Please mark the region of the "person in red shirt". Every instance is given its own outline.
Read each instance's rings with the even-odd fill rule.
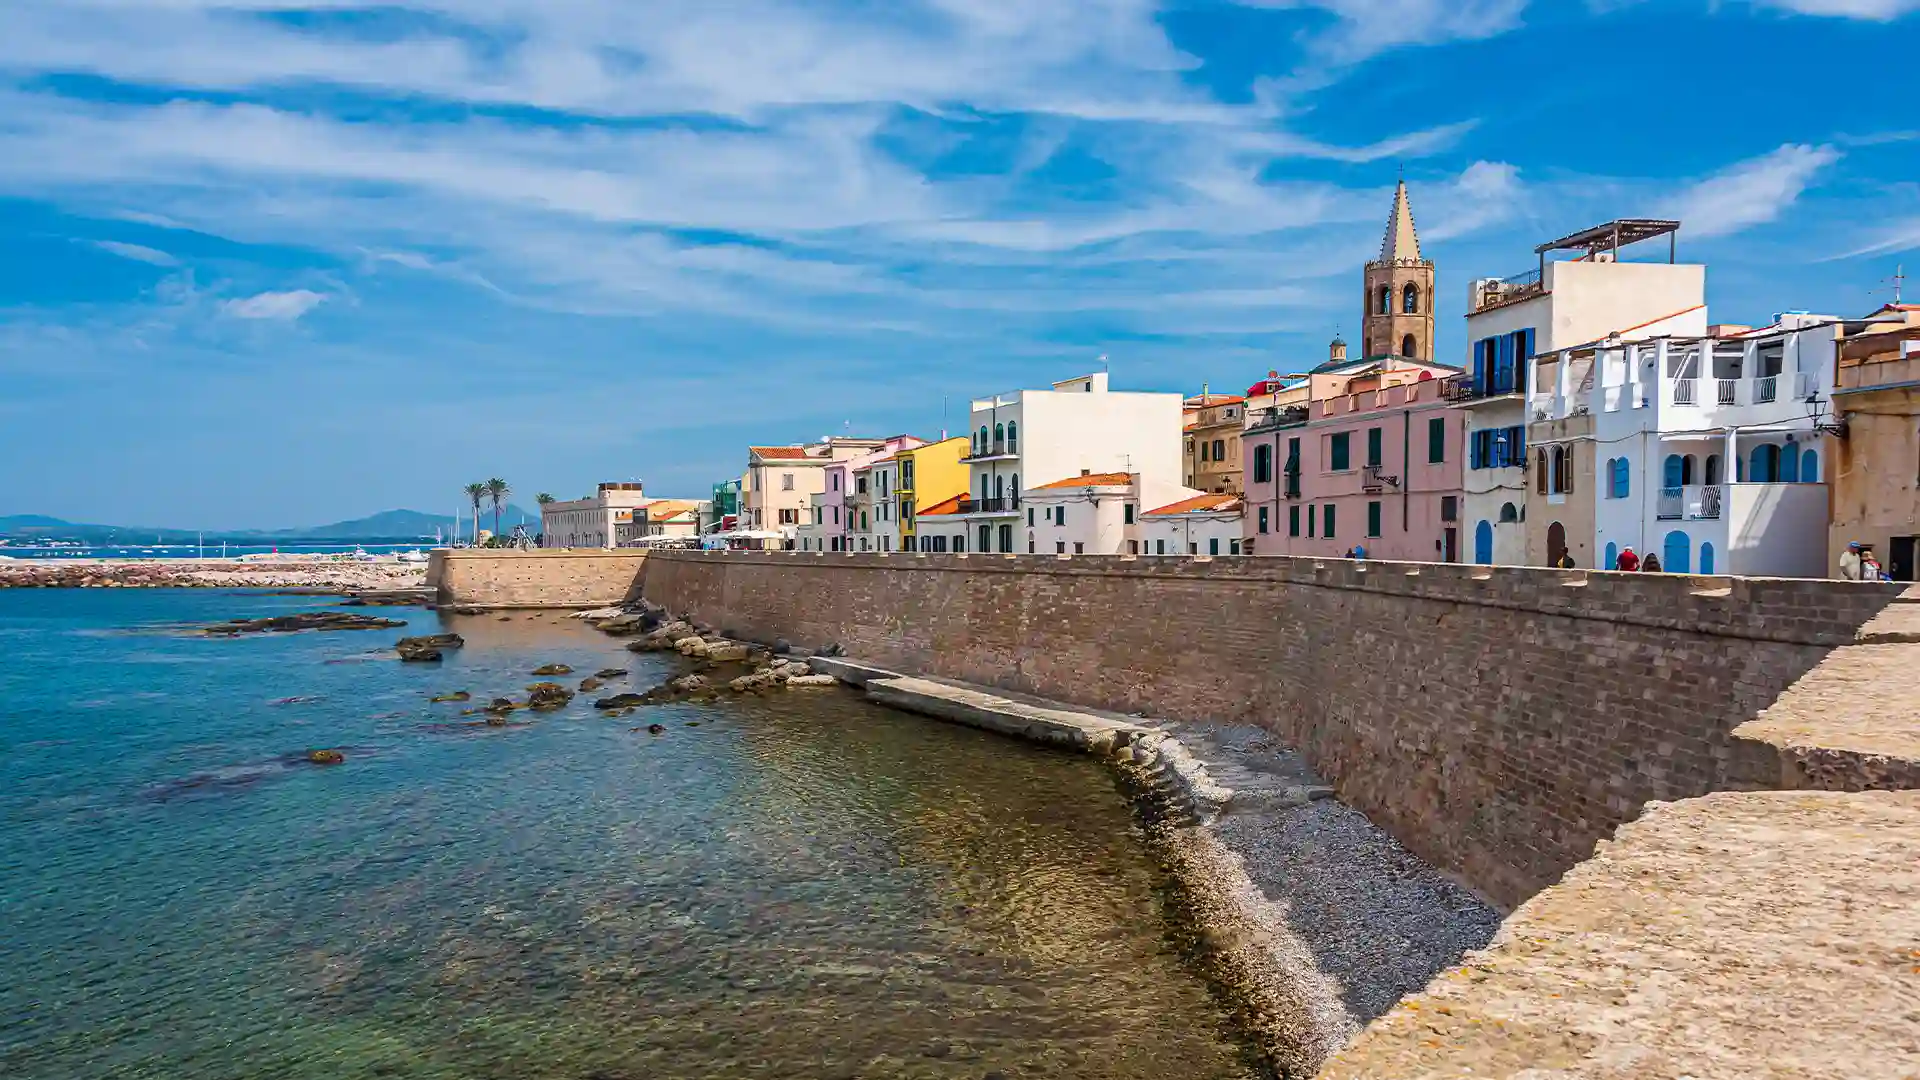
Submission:
[[[1631,547],[1625,547],[1618,555],[1615,568],[1621,571],[1633,572],[1638,570],[1640,566],[1640,559]]]

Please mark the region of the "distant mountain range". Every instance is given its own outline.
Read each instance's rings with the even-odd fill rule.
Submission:
[[[0,515],[0,536],[83,541],[88,543],[190,541],[202,535],[209,539],[300,540],[389,540],[404,541],[433,536],[436,530],[451,536],[456,518],[397,508],[356,519],[307,528],[275,530],[194,530],[78,523],[38,514]],[[523,520],[536,527],[540,516],[510,503],[500,516],[503,530]],[[492,529],[493,516],[490,509],[482,509],[481,528]],[[471,517],[461,517],[461,532],[471,532]]]

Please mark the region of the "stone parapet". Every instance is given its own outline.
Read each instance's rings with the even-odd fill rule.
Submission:
[[[426,584],[442,605],[488,608],[588,608],[620,603],[638,596],[641,570],[648,555],[646,551],[585,549],[541,550],[442,549],[431,552]]]

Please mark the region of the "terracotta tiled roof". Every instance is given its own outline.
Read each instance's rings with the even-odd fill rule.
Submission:
[[[1228,512],[1240,508],[1241,502],[1239,497],[1229,494],[1202,494],[1146,512],[1146,516],[1168,516],[1194,512]]]
[[[1111,472],[1107,473],[1095,473],[1071,477],[1038,486],[1037,490],[1078,488],[1098,486],[1123,486],[1131,484],[1133,477],[1131,473],[1123,472]]]
[[[765,459],[803,459],[808,456],[804,447],[756,447],[749,448],[752,455]]]
[[[916,512],[915,517],[950,515],[957,514],[959,505],[964,496],[955,496],[951,498]]]
[[[682,515],[696,509],[697,504],[691,501],[662,499],[650,502],[644,507],[648,520],[657,522]]]

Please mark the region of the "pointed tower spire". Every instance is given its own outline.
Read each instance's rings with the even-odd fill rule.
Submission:
[[[1381,254],[1380,261],[1390,265],[1397,259],[1418,260],[1422,258],[1405,182],[1402,178],[1397,186],[1392,210],[1386,228]]]

